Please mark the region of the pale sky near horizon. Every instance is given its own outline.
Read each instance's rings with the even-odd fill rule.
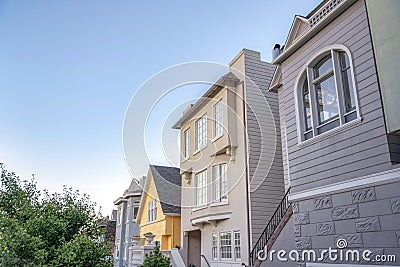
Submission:
[[[89,194],[101,206],[104,215],[109,215],[114,207],[112,202],[128,187],[131,179],[124,160],[122,144],[122,129],[125,112],[132,97],[141,84],[157,72],[174,65],[194,61],[207,61],[228,64],[242,48],[260,51],[263,60],[270,61],[270,51],[275,43],[284,43],[295,14],[306,15],[322,0],[238,1],[199,1],[195,2],[173,1],[147,1],[137,4],[133,1],[75,0],[52,1],[48,0],[0,0],[0,116],[0,162],[5,163],[7,169],[27,179],[34,173],[39,187],[61,192],[63,184]],[[182,102],[201,95],[202,89],[187,87],[190,92],[175,95]],[[170,113],[169,102],[172,98],[167,96],[156,110],[161,115]],[[149,145],[158,144],[159,133],[152,133]],[[167,164],[161,157],[157,164]],[[144,155],[137,155],[139,161]]]

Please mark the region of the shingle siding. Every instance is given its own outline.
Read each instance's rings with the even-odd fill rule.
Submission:
[[[287,163],[284,164],[286,178],[290,174],[290,181],[294,192],[310,189],[315,187],[342,181],[381,171],[387,170],[392,168],[389,155],[387,139],[385,133],[385,125],[378,85],[375,64],[364,1],[357,1],[337,18],[328,25],[282,64],[282,76],[284,85],[280,92],[281,122],[284,121],[286,135],[282,139],[283,145],[287,140],[288,158],[283,154],[284,160],[290,162],[289,174],[287,170]],[[304,147],[300,148],[298,142],[294,93],[295,82],[301,70],[312,55],[321,49],[334,44],[341,44],[349,48],[353,61],[355,79],[362,122],[334,135]]]

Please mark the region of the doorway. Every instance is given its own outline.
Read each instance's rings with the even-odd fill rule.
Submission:
[[[194,230],[196,231],[192,231],[188,232],[188,266],[199,267],[201,266],[201,231],[199,230]]]

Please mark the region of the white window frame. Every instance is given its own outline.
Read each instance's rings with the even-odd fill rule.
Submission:
[[[224,231],[219,233],[219,249],[220,259],[223,260],[227,260],[231,261],[233,258],[233,249],[232,238],[233,236],[231,231]],[[222,249],[224,248],[228,248],[230,251],[231,258],[230,256],[229,258],[223,257],[223,253]],[[222,235],[225,234],[230,235],[230,238],[228,239],[222,239]],[[222,241],[224,241],[225,240],[230,242],[230,244],[228,245],[222,245]]]
[[[188,129],[184,131],[184,135],[183,154],[184,159],[188,159],[190,156],[190,137],[191,133],[190,132],[190,128],[188,128]]]
[[[213,199],[213,203],[221,203],[228,202],[228,186],[227,167],[227,163],[224,163],[212,166],[212,177]]]
[[[223,126],[223,103],[221,98],[217,103],[213,105],[213,131],[213,138],[216,139],[221,136],[222,136],[224,131]]]
[[[303,67],[297,78],[294,89],[296,116],[298,139],[298,145],[303,146],[314,142],[329,136],[338,131],[341,131],[354,124],[361,121],[357,89],[354,76],[354,69],[352,56],[349,49],[342,45],[336,44],[324,48],[314,55],[311,58]],[[313,81],[318,80],[318,78],[313,80],[313,68],[318,62],[329,54],[332,57],[335,86],[337,95],[340,121],[339,126],[333,128],[322,133],[318,133],[318,128],[325,124],[318,125],[317,112],[312,103],[316,103],[316,98]],[[338,52],[343,52],[347,54],[349,60],[352,86],[354,96],[355,106],[356,118],[348,122],[345,122],[345,117],[347,114],[344,110],[343,90],[340,65],[337,56]],[[311,102],[310,106],[311,110],[311,129],[313,132],[313,136],[305,141],[304,134],[306,132],[305,125],[305,121],[303,101],[303,84],[307,78]]]
[[[231,231],[212,232],[211,239],[211,249],[212,247],[211,253],[212,261],[232,261],[241,262],[241,257],[239,258],[236,257],[236,248],[240,248],[239,249],[240,256],[242,256],[241,239],[241,234],[239,230],[235,230]],[[224,258],[222,257],[221,240],[221,235],[224,234],[229,234],[230,236],[230,246],[231,258]],[[235,239],[238,233],[240,239]],[[235,242],[235,241],[239,240],[239,243]],[[228,247],[229,246],[224,246],[224,247]],[[215,247],[215,243],[216,241],[216,245]]]
[[[195,175],[195,195],[194,193],[195,199],[195,206],[197,207],[201,207],[207,205],[207,170],[205,170],[200,172]]]
[[[195,122],[195,127],[196,137],[195,135],[196,141],[196,151],[198,151],[207,146],[207,118],[206,114],[199,119]]]
[[[217,260],[219,259],[219,233],[215,232],[212,232],[212,253],[212,260],[216,261]]]
[[[155,199],[153,199],[148,202],[147,223],[151,223],[156,221],[157,217],[157,204]]]
[[[241,236],[240,231],[233,231],[233,257],[235,260],[236,261],[241,261],[241,257],[242,253],[241,248]],[[238,258],[237,255],[237,248],[240,256]],[[238,239],[237,237],[238,234]]]

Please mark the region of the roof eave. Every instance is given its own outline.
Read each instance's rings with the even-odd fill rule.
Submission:
[[[226,77],[222,76],[218,81],[211,86],[209,90],[206,91],[202,96],[189,110],[185,112],[181,118],[171,127],[174,129],[180,129],[187,120],[191,118],[194,113],[200,109],[207,100],[221,90],[224,89],[224,86],[236,86],[240,81],[240,80],[236,78]]]
[[[313,37],[323,28],[331,22],[337,17],[346,9],[352,5],[352,4],[358,0],[345,0],[342,4],[335,9],[316,24],[307,32],[297,40],[291,45],[289,47],[285,47],[284,51],[276,58],[272,62],[272,64],[280,64],[283,62],[303,45]]]

